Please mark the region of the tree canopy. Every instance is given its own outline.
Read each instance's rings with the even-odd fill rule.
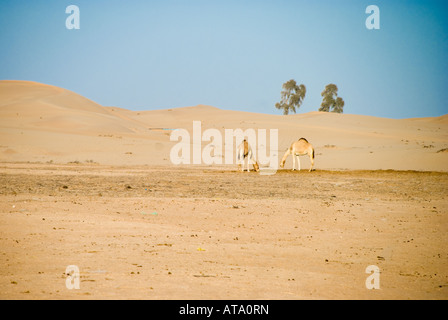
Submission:
[[[283,90],[281,92],[281,101],[275,104],[275,108],[282,110],[284,115],[288,115],[290,111],[296,113],[296,108],[300,107],[306,94],[306,87],[302,84],[298,85],[295,80],[291,79],[282,85]]]
[[[343,108],[345,104],[344,100],[340,97],[338,97],[337,93],[338,89],[336,85],[334,84],[328,84],[322,92],[321,95],[323,98],[319,111],[330,112],[343,113]]]

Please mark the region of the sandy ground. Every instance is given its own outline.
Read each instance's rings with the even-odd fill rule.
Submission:
[[[227,110],[203,105],[162,110],[138,111],[102,106],[69,90],[35,82],[0,80],[0,299],[429,299],[448,299],[448,115],[416,119],[390,119],[360,115],[313,112],[285,116]],[[316,171],[291,172],[292,160],[288,158],[284,169],[273,175],[236,172],[236,162],[225,166],[219,164],[227,153],[235,150],[236,140],[228,145],[225,136],[227,129],[253,130],[257,133],[258,160],[262,149],[269,150],[278,163],[292,142],[304,137],[314,146]],[[170,155],[179,142],[171,139],[174,129],[185,129],[190,137],[181,143],[192,153],[214,145],[213,164],[175,166]],[[76,265],[80,276],[80,289],[67,289],[66,267]],[[379,267],[379,289],[366,289],[367,269],[371,265]],[[198,145],[193,126],[196,120],[200,125]],[[310,160],[302,156],[302,168],[309,169]],[[211,142],[205,133],[209,128],[216,134]],[[264,142],[259,130],[267,130]],[[272,145],[273,131],[279,135]]]
[[[381,170],[298,171],[282,170],[271,176],[238,172],[229,168],[129,166],[116,166],[88,164],[1,163],[0,168],[0,299],[448,299],[448,206],[446,198],[448,191],[448,173]],[[67,289],[65,268],[76,264],[80,273],[80,289]],[[380,268],[380,289],[367,289],[365,283],[368,276],[366,269],[370,264]]]

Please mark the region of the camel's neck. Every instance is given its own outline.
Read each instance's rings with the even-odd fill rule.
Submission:
[[[285,153],[281,161],[282,164],[284,164],[287,158],[291,153],[291,149],[289,148]]]

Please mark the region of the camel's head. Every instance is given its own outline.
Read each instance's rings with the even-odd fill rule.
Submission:
[[[259,172],[259,166],[257,162],[256,163],[255,161],[253,165],[256,172]]]

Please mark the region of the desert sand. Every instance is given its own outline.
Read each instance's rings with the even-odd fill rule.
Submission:
[[[285,116],[225,110],[205,105],[150,111],[132,111],[121,108],[102,106],[69,90],[29,81],[0,81],[0,299],[448,299],[448,204],[448,116],[400,120],[357,115],[315,112]],[[216,128],[223,133],[225,129],[278,129],[278,161],[292,141],[304,136],[316,149],[315,171],[308,172],[309,158],[301,157],[302,171],[291,171],[291,156],[284,168],[271,175],[237,171],[237,165],[173,165],[170,159],[170,150],[177,142],[169,140],[174,128],[182,128],[192,132],[192,121],[201,121],[202,129]],[[379,267],[379,289],[366,289],[366,268],[371,265]],[[80,289],[68,289],[66,268],[76,264],[80,274]]]

